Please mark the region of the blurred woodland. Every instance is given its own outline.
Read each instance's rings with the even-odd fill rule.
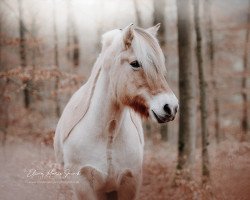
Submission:
[[[50,187],[43,184],[22,186],[23,168],[31,168],[35,166],[48,167],[55,161],[52,146],[54,132],[58,119],[71,95],[88,79],[93,65],[101,49],[101,35],[107,31],[117,28],[123,28],[132,22],[140,27],[146,28],[161,22],[158,38],[166,58],[167,78],[168,82],[180,101],[180,107],[177,120],[162,126],[148,121],[144,121],[144,132],[146,139],[143,182],[140,199],[250,199],[250,193],[250,51],[250,0],[100,0],[0,0],[0,139],[1,143],[0,168],[0,187],[1,199],[15,199],[12,190],[20,194],[20,199],[33,199],[35,193],[38,199],[64,199],[59,193],[64,193],[65,199],[71,199],[70,187],[54,185]]]

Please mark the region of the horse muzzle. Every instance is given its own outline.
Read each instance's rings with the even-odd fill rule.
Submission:
[[[159,123],[163,123],[167,122],[172,121],[174,120],[179,107],[178,101],[174,94],[172,93],[165,93],[155,96],[151,102],[150,111],[151,109],[150,115],[151,113],[151,118]]]

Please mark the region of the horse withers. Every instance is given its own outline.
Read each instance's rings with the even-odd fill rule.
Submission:
[[[174,120],[178,107],[178,100],[168,85],[165,77],[166,72],[164,55],[155,36],[159,28],[159,24],[148,29],[142,29],[131,24],[122,30],[118,29],[110,31],[104,34],[102,40],[102,50],[93,68],[90,78],[79,90],[75,92],[66,106],[60,119],[57,126],[54,142],[55,153],[57,159],[65,168],[81,172],[78,178],[79,183],[74,185],[75,192],[77,199],[94,200],[103,200],[108,199],[131,200],[137,198],[142,178],[142,170],[144,139],[141,118],[150,118],[159,123],[163,123]]]

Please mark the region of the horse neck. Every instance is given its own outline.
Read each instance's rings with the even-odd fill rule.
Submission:
[[[99,124],[94,127],[98,127],[99,131],[103,134],[108,134],[112,132],[117,132],[118,129],[122,119],[124,109],[123,108],[123,107],[116,102],[115,99],[109,79],[109,76],[108,71],[104,70],[106,69],[101,69],[101,71],[97,81],[95,89],[90,106],[89,111],[88,111],[91,116],[91,122],[94,123]]]

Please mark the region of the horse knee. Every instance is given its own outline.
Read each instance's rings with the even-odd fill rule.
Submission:
[[[96,191],[101,190],[99,189],[103,187],[105,180],[105,175],[101,172],[95,168],[91,166],[83,166],[85,167],[81,168],[80,173],[83,178],[86,178],[90,185],[93,190]]]
[[[78,180],[79,182],[75,185],[74,186],[76,200],[97,200],[102,199],[99,194],[98,191],[102,186],[104,181],[104,178],[101,172],[93,167],[91,166],[84,166],[84,167],[80,169],[80,177],[79,175]]]
[[[136,178],[130,170],[126,170],[122,175],[121,174],[120,181],[118,193],[119,200],[129,200],[136,199],[136,198],[138,191],[138,182]]]
[[[87,180],[81,179],[78,184],[74,185],[74,191],[75,199],[78,200],[98,200],[94,192],[90,186]]]

